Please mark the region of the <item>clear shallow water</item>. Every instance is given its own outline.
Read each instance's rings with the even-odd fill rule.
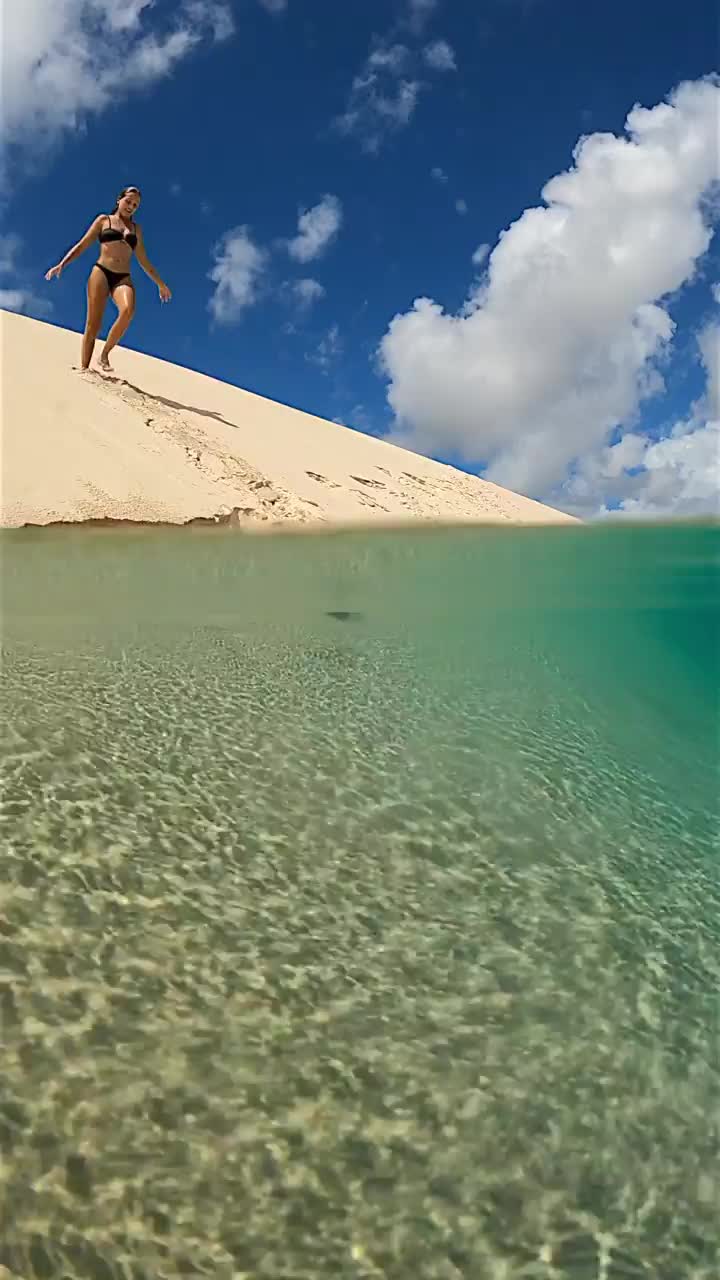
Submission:
[[[236,535],[67,531],[3,535],[4,845],[0,874],[0,1149],[0,1275],[104,1279],[213,1276],[225,1280],[457,1280],[717,1280],[720,927],[718,865],[718,530],[679,528],[467,531],[251,540]]]

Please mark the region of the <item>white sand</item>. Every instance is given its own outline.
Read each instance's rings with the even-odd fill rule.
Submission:
[[[73,371],[79,355],[78,334],[8,312],[0,312],[2,434],[0,460],[0,525],[9,526],[101,519],[181,523],[202,517],[231,517],[245,527],[260,529],[287,522],[305,525],[398,523],[407,521],[551,523],[570,521],[571,517],[480,479],[363,434],[285,406],[184,368],[121,347],[113,353],[116,381]]]

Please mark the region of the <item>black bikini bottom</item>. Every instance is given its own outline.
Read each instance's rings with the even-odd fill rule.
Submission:
[[[102,271],[107,280],[111,297],[116,288],[121,284],[129,284],[134,290],[134,286],[129,272],[122,273],[113,271],[108,269],[98,262],[93,265]]]

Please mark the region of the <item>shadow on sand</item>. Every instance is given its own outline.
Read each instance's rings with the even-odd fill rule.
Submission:
[[[236,424],[226,419],[218,412],[208,410],[173,400],[158,394],[151,393],[133,384],[126,379],[113,374],[106,374],[97,369],[91,371],[102,378],[104,382],[113,383],[128,388],[144,398],[170,408],[210,418],[236,429],[240,429]]]

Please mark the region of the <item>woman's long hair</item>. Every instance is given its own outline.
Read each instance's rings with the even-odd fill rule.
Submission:
[[[119,194],[116,200],[114,207],[111,211],[111,215],[118,211],[120,200],[129,192],[135,192],[141,197],[141,193],[139,188],[135,186],[126,186]]]

